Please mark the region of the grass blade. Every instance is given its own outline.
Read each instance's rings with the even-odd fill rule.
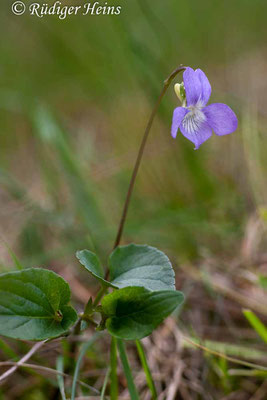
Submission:
[[[230,369],[229,368],[228,373],[230,376],[254,376],[265,379],[267,376],[267,371],[263,371],[255,369],[251,370],[247,369]]]
[[[64,385],[64,379],[62,375],[58,374],[57,376],[57,380],[59,388],[61,394],[62,400],[66,400],[65,390]],[[56,364],[56,369],[61,373],[65,372],[64,371],[64,358],[63,356],[59,356],[57,359]]]
[[[254,329],[263,340],[266,344],[267,342],[267,329],[265,326],[255,314],[253,311],[249,310],[243,310],[243,313],[245,317],[246,317],[248,321]]]
[[[223,356],[239,357],[243,359],[252,360],[265,360],[265,354],[260,350],[242,345],[238,345],[230,343],[213,341],[211,340],[201,340],[195,337],[188,337],[184,336],[184,347],[200,346],[205,347],[207,352],[214,352]]]
[[[72,387],[71,400],[75,400],[75,397],[77,382],[79,375],[81,364],[84,357],[86,353],[91,346],[99,336],[101,334],[97,333],[93,335],[93,336],[90,340],[82,345],[78,358],[75,368],[74,374]]]
[[[152,400],[156,400],[157,398],[157,394],[153,379],[146,357],[142,343],[138,340],[136,340],[136,344],[140,360],[146,376],[148,386],[151,392],[152,398]]]
[[[110,368],[108,368],[103,384],[103,386],[101,392],[101,396],[100,400],[105,400],[105,394],[108,382],[108,381],[110,374]]]
[[[111,370],[110,375],[111,381],[110,394],[110,399],[113,400],[117,400],[118,398],[118,387],[117,368],[117,339],[113,337],[112,338],[111,344],[110,359],[110,368]]]
[[[131,370],[129,364],[126,352],[124,342],[120,339],[118,339],[118,348],[120,355],[121,360],[125,375],[127,380],[128,388],[130,394],[131,400],[139,400],[139,396],[134,382]]]
[[[96,188],[94,182],[85,177],[78,155],[74,153],[73,148],[66,133],[59,124],[51,111],[44,106],[37,108],[33,116],[33,124],[35,132],[42,143],[48,146],[47,151],[54,150],[57,156],[57,160],[65,172],[67,181],[76,207],[77,216],[79,215],[82,223],[90,233],[91,240],[101,247],[102,239],[102,233],[105,226],[105,219],[99,207],[99,202],[96,198]]]

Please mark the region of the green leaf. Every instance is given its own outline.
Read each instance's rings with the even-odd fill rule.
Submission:
[[[77,319],[76,311],[68,305],[70,298],[70,292],[69,285],[59,276],[53,272],[45,269],[32,268],[24,270],[2,274],[0,276],[0,335],[6,336],[12,338],[26,340],[42,340],[57,337],[67,332]]]
[[[114,250],[110,256],[109,261],[110,277],[112,285],[118,288],[122,288],[130,286],[140,286],[152,291],[169,290],[175,290],[175,278],[172,266],[167,256],[162,252],[153,247],[145,245],[140,245],[130,244],[130,245],[118,247]]]
[[[175,278],[172,266],[167,256],[162,252],[152,247],[145,245],[141,245],[129,244],[131,245],[117,247],[112,253],[109,258],[110,282],[104,279],[104,274],[99,259],[95,254],[88,250],[77,251],[76,256],[79,261],[94,277],[100,281],[102,285],[109,286],[114,288],[135,287],[143,287],[151,291],[170,290],[175,290]]]
[[[115,337],[128,340],[140,339],[148,335],[170,314],[176,309],[176,307],[182,304],[184,300],[184,296],[181,292],[170,290],[151,292],[144,288],[138,287],[128,287],[113,292],[104,297],[102,301],[102,308],[105,315],[107,316],[106,325],[107,330]]]
[[[89,316],[91,316],[93,313],[93,302],[92,297],[90,297],[85,307],[84,314],[84,315]]]
[[[99,259],[96,254],[88,250],[82,250],[76,252],[76,256],[80,263],[97,279],[104,285],[107,286],[113,286],[112,284],[104,279],[104,273],[100,263]]]

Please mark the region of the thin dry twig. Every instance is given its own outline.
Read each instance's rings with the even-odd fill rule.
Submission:
[[[0,384],[6,379],[14,373],[22,364],[26,362],[43,346],[48,340],[47,340],[36,343],[31,349],[30,349],[28,353],[27,353],[17,362],[13,365],[13,367],[8,370],[3,374],[0,377]]]
[[[39,365],[27,363],[21,363],[17,366],[18,363],[10,361],[6,361],[4,362],[0,362],[0,367],[3,366],[12,366],[10,365],[17,367],[16,369],[20,367],[23,368],[28,368],[38,370],[56,375],[59,375],[70,379],[73,380],[73,377],[67,373],[61,372],[51,368]],[[82,386],[93,391],[94,393],[99,394],[101,393],[98,390],[91,386],[80,380],[76,381]]]

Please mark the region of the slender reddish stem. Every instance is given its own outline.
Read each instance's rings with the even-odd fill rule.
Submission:
[[[152,125],[160,104],[169,86],[172,81],[177,75],[177,74],[186,69],[184,66],[180,66],[171,73],[165,81],[161,92],[153,109],[147,125],[144,133],[135,164],[132,174],[127,193],[119,226],[114,245],[114,250],[120,243],[123,232],[126,219],[131,198],[136,179],[141,162],[145,147]]]

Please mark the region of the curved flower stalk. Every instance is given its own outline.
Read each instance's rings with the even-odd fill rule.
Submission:
[[[148,121],[139,150],[130,181],[126,198],[124,205],[122,214],[119,226],[114,245],[115,249],[120,243],[121,238],[123,231],[125,222],[131,197],[135,182],[141,162],[148,137],[156,114],[162,100],[168,88],[175,77],[181,72],[185,71],[188,68],[181,65],[173,71],[167,78],[164,83],[162,90],[158,98]]]
[[[183,74],[183,85],[176,84],[175,89],[177,96],[182,102],[182,107],[177,107],[174,111],[171,132],[173,138],[176,138],[178,129],[180,129],[181,133],[188,139],[195,144],[195,149],[198,149],[202,143],[209,139],[212,135],[212,130],[218,136],[229,134],[233,132],[237,129],[238,123],[237,117],[230,107],[225,104],[220,103],[216,103],[206,106],[211,94],[211,86],[207,77],[203,71],[199,69],[194,70],[188,66]]]

